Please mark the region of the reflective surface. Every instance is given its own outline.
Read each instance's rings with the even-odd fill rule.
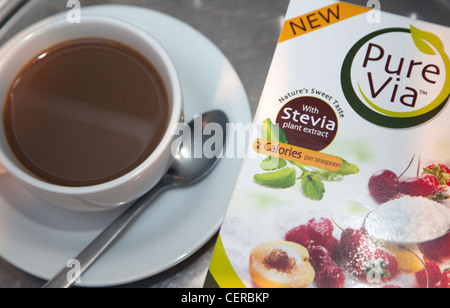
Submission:
[[[256,110],[276,46],[283,19],[289,3],[288,0],[129,0],[80,0],[82,6],[102,4],[123,4],[141,6],[162,12],[173,16],[185,22],[204,34],[219,47],[228,58],[237,71],[246,89],[253,114]],[[151,288],[168,287],[201,287],[206,275],[215,242],[214,238],[207,245],[186,261],[170,270],[151,278],[139,282],[119,287],[147,287]],[[450,0],[381,0],[381,9],[388,11],[449,26]],[[6,23],[0,22],[0,44],[2,44],[15,33],[31,24],[57,12],[68,11],[67,1],[43,0],[30,0]],[[12,266],[0,258],[0,287],[7,288],[30,287],[39,287],[43,285],[44,281],[31,276]],[[0,19],[10,14],[2,14],[2,8],[12,2],[8,0],[0,0]],[[363,5],[367,5],[367,0],[352,0],[347,2]],[[24,1],[12,1],[20,4]]]

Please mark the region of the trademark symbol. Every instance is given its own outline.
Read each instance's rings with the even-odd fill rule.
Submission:
[[[427,91],[421,90],[420,89],[420,94],[422,95],[426,95],[424,96],[428,95]]]

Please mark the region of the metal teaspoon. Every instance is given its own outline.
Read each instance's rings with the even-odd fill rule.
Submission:
[[[194,130],[195,120],[189,123],[191,138],[191,144],[190,151],[184,147],[181,148],[171,168],[163,178],[154,188],[132,205],[120,216],[114,221],[92,242],[74,259],[80,262],[80,269],[77,273],[73,273],[73,269],[68,267],[64,268],[53,278],[42,287],[45,288],[70,288],[75,282],[126,230],[136,218],[140,216],[156,197],[169,189],[194,184],[204,179],[214,168],[218,161],[217,155],[211,158],[206,158],[203,153],[203,158],[194,158],[194,149],[202,148],[207,136],[202,135],[202,140],[196,140]],[[227,116],[221,111],[215,110],[206,113],[202,115],[202,128],[211,123],[220,125],[222,129],[224,143],[226,139],[226,125],[228,121]],[[220,152],[220,149],[215,149],[214,152]],[[219,145],[215,146],[222,146],[223,150],[224,144]]]

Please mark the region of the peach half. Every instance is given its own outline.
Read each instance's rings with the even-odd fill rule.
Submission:
[[[292,242],[282,241],[273,241],[258,245],[251,251],[249,268],[250,274],[255,284],[261,288],[305,288],[311,285],[315,277],[315,272],[310,263],[310,257],[307,249],[300,245]]]

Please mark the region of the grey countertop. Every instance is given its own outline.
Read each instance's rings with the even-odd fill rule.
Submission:
[[[82,6],[102,4],[123,4],[140,6],[156,10],[182,20],[204,34],[221,49],[235,68],[245,87],[253,114],[255,113],[276,46],[283,19],[290,0],[125,0],[80,0]],[[215,242],[214,238],[209,243],[186,261],[167,271],[156,276],[131,284],[118,287],[143,287],[147,288],[174,287],[201,287],[205,278]],[[52,14],[67,10],[67,0],[29,0],[15,16],[4,12],[6,5],[20,1],[0,0],[0,19],[7,18],[8,22],[0,21],[0,44],[2,44],[15,33],[29,25]],[[382,10],[384,10],[438,23],[449,26],[450,0],[380,0]],[[45,282],[22,271],[0,258],[0,288],[33,288],[42,286]],[[366,6],[368,0],[353,0],[349,2]]]

